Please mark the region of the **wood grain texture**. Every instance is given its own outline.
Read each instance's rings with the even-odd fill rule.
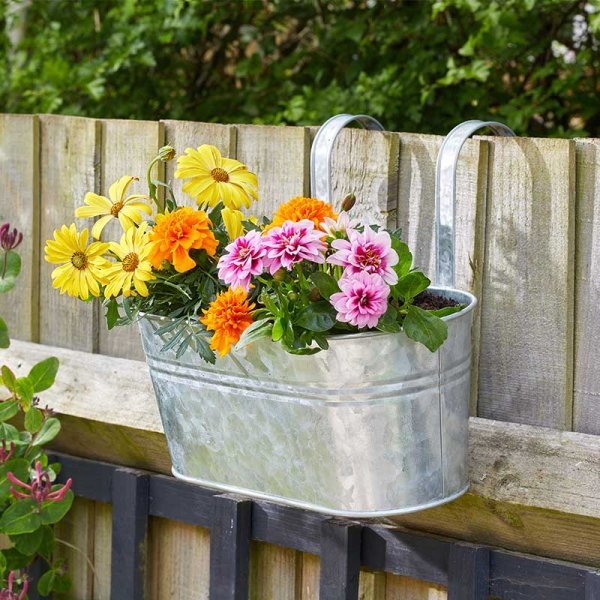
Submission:
[[[242,126],[237,126],[237,159],[246,165],[248,169],[258,175],[259,191],[259,201],[248,210],[248,214],[260,217],[264,215],[270,216],[279,205],[296,196],[306,196],[309,192],[309,157],[310,147],[308,130],[300,127],[260,126]]]
[[[0,115],[0,180],[2,187],[2,199],[0,203],[0,225],[6,222],[23,233],[23,240],[18,249],[22,264],[21,271],[15,287],[9,292],[0,294],[0,315],[9,326],[9,335],[13,338],[38,342],[39,312],[39,216],[39,124],[37,116],[25,115]]]
[[[411,578],[389,574],[387,574],[386,581],[386,600],[447,600],[447,595],[445,587],[416,580]]]
[[[291,549],[260,542],[252,541],[250,557],[250,600],[264,600],[268,599],[287,600],[295,600],[299,597],[302,583],[301,577],[302,571],[302,557],[301,553]]]
[[[92,560],[93,564],[93,579],[94,583],[93,592],[93,600],[110,600],[110,590],[112,558],[110,551],[112,535],[112,506],[108,504],[96,502],[94,506],[94,551]]]
[[[178,157],[184,155],[187,148],[197,149],[201,144],[208,144],[216,146],[223,156],[235,158],[236,152],[236,146],[237,132],[235,126],[209,123],[200,123],[188,121],[181,121],[164,120],[165,142],[174,147]],[[183,180],[173,178],[176,167],[176,160],[166,163],[166,181],[172,185],[175,196],[181,205],[196,206],[195,202],[186,194],[181,191]]]
[[[600,337],[600,305],[598,301],[600,289],[600,187],[598,183],[600,171],[600,139],[577,140],[576,145],[577,176],[576,233],[577,238],[575,279],[576,293],[575,327],[574,398],[573,430],[600,435],[600,370],[598,360],[597,342]]]
[[[149,548],[148,581],[146,587],[148,600],[209,600],[209,587],[210,535],[208,530],[193,526],[152,517],[150,521],[149,536]]]
[[[486,138],[490,146],[488,177],[486,248],[483,283],[479,398],[479,416],[571,430],[573,369],[574,249],[574,221],[573,198],[575,187],[575,147],[573,141],[525,138]]]
[[[147,194],[146,175],[147,166],[156,155],[164,140],[164,127],[160,122],[145,121],[106,120],[102,122],[101,181],[100,194],[107,197],[110,185],[124,175],[131,175],[139,178],[140,182],[134,182],[127,194]],[[107,330],[103,314],[99,314],[99,352],[106,355],[143,360],[144,356],[137,325],[116,328],[110,331]],[[123,231],[117,221],[113,220],[104,231],[101,239],[119,241]]]
[[[74,210],[82,204],[86,192],[96,189],[97,166],[99,143],[99,123],[92,119],[44,115],[40,119],[41,130],[40,153],[40,168],[43,175],[40,179],[41,215],[41,257],[46,240],[53,239],[53,231],[76,222],[78,232],[92,225],[92,220],[75,219]],[[61,295],[52,287],[51,272],[58,265],[52,265],[40,258],[40,275],[39,338],[42,343],[88,351],[96,351],[98,346],[98,332],[95,303],[84,303],[65,294]]]
[[[335,210],[339,211],[341,202],[348,193],[356,194],[356,203],[349,215],[366,223],[389,227],[393,229],[397,226],[397,215],[399,139],[398,134],[345,128],[340,131],[334,143],[331,158],[332,202]]]

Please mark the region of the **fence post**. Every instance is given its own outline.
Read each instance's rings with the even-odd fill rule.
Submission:
[[[211,600],[246,600],[248,596],[249,562],[251,527],[252,501],[231,495],[224,494],[214,496],[213,522],[211,527],[210,540],[210,578],[209,583]]]
[[[453,544],[450,550],[448,569],[448,600],[487,600],[489,592],[490,553],[488,548],[470,544],[458,542]]]
[[[319,599],[324,600],[357,600],[358,596],[361,558],[361,541],[362,527],[358,524],[327,519],[321,523],[320,576],[320,584]]]
[[[143,472],[125,468],[118,468],[113,473],[112,496],[113,512],[112,521],[111,600],[143,600],[146,568],[146,556],[149,496],[149,476]]]

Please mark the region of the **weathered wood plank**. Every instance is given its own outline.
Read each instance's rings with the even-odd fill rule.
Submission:
[[[600,435],[600,370],[597,357],[597,341],[600,337],[600,307],[598,301],[598,291],[600,287],[600,200],[598,181],[600,174],[600,139],[576,141],[577,181],[576,268],[575,272],[576,300],[575,320],[574,403],[573,430]]]
[[[248,214],[260,217],[264,215],[271,216],[274,210],[281,204],[296,196],[306,196],[309,192],[309,154],[310,150],[309,133],[307,129],[300,127],[251,126],[237,125],[237,159],[246,165],[249,170],[257,174],[259,186],[259,201],[248,209]]]
[[[486,548],[464,543],[454,543],[451,549],[448,568],[448,600],[488,600],[489,592],[490,550]]]
[[[210,544],[210,534],[208,530],[193,526],[157,518],[150,520],[149,537],[149,581],[147,585],[147,600],[184,599],[209,600]]]
[[[298,597],[299,585],[301,581],[302,557],[301,553],[290,549],[254,541],[251,543],[250,564],[250,583],[249,600],[263,600],[267,598],[276,598],[280,600],[294,600]]]
[[[298,600],[318,600],[319,594],[320,564],[320,560],[318,556],[307,553],[302,553],[301,572],[301,586],[300,593],[298,596]]]
[[[407,577],[390,574],[386,574],[386,600],[447,600],[447,595],[446,590],[443,586],[420,581]]]
[[[110,185],[124,175],[132,175],[141,180],[133,184],[128,193],[147,193],[146,168],[164,142],[164,128],[162,123],[149,121],[102,120],[101,183],[100,194],[107,196]],[[100,314],[99,339],[99,353],[119,357],[138,359],[144,359],[139,333],[136,325],[121,327],[108,331],[102,314]],[[105,227],[102,239],[119,241],[122,234],[121,226],[114,220]]]
[[[95,502],[81,498],[76,498],[69,513],[55,526],[55,535],[57,539],[57,553],[59,557],[65,560],[68,567],[68,574],[72,581],[71,589],[68,595],[59,595],[58,598],[94,598],[94,571],[93,567],[94,553],[96,543],[95,536]]]
[[[224,157],[235,158],[236,150],[237,129],[233,126],[209,123],[201,123],[186,121],[163,120],[165,131],[165,142],[174,147],[178,156],[184,155],[187,148],[195,149],[204,143],[216,146]],[[175,179],[174,174],[176,167],[176,160],[166,163],[166,181],[172,185],[175,196],[180,205],[195,206],[195,202],[186,194],[181,191],[183,180]]]
[[[436,162],[443,137],[415,134],[400,134],[400,151],[398,213],[397,226],[402,230],[403,238],[413,253],[415,266],[420,269],[435,283],[437,251],[435,204],[435,186]],[[488,148],[484,140],[467,140],[461,151],[457,166],[455,214],[455,287],[472,292],[480,300],[482,296],[485,226]],[[473,341],[472,352],[471,404],[470,414],[475,415],[476,411],[479,365],[479,347],[481,306],[480,302],[476,308],[473,320],[472,337]]]
[[[39,312],[39,220],[40,216],[39,201],[39,124],[37,116],[25,115],[0,115],[0,182],[2,182],[2,200],[0,206],[0,224],[9,222],[12,228],[16,228],[23,233],[23,241],[17,249],[22,261],[22,268],[16,287],[6,293],[0,294],[0,314],[9,327],[9,335],[13,338],[38,342]]]
[[[394,133],[344,128],[338,135],[334,143],[331,158],[332,197],[331,201],[335,209],[339,211],[341,202],[348,193],[355,193],[357,201],[350,213],[351,217],[358,219],[363,222],[393,228],[397,226],[399,135]]]
[[[110,595],[112,559],[111,553],[112,525],[112,506],[108,504],[96,502],[94,513],[94,550],[92,559],[93,565],[93,579],[94,585],[93,600],[109,600]]]
[[[479,415],[483,417],[571,430],[573,377],[574,235],[575,145],[569,140],[521,138],[487,138],[490,145],[486,251],[482,305],[479,405]]]
[[[53,231],[65,225],[76,223],[78,231],[91,226],[92,220],[75,219],[74,210],[83,203],[84,194],[96,188],[99,135],[99,123],[92,119],[44,115],[40,119],[41,130],[40,169],[43,174],[40,178],[41,216],[41,254],[46,240],[53,239]],[[40,257],[40,295],[39,316],[40,342],[87,351],[97,351],[97,335],[96,304],[83,302],[59,293],[51,284],[51,272],[58,265],[51,265]]]

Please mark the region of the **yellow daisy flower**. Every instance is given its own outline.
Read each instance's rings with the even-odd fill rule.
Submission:
[[[143,222],[138,228],[132,226],[122,235],[120,243],[110,242],[110,250],[119,258],[117,262],[111,263],[101,271],[107,282],[104,294],[106,298],[122,294],[127,297],[138,294],[145,297],[149,294],[146,282],[155,279],[149,257],[151,246],[147,232],[147,223]]]
[[[143,195],[132,195],[125,197],[128,189],[132,182],[139,179],[132,176],[123,176],[109,187],[109,199],[89,191],[84,198],[84,203],[88,206],[83,206],[76,209],[75,216],[79,218],[102,217],[92,226],[92,236],[96,239],[100,239],[102,230],[110,220],[117,217],[124,231],[135,225],[139,225],[142,220],[142,211],[149,215],[152,213],[152,208],[147,203],[135,201],[147,197]]]
[[[51,275],[53,282],[53,287],[59,289],[61,294],[66,292],[68,295],[86,300],[90,295],[96,297],[100,296],[100,285],[104,283],[101,272],[103,266],[108,262],[104,256],[109,247],[109,243],[95,242],[87,245],[89,235],[87,228],[78,233],[74,223],[69,226],[63,225],[61,229],[54,231],[54,240],[47,240],[45,248],[45,260],[50,263],[62,265],[53,270]]]
[[[258,199],[258,183],[256,175],[248,170],[245,165],[236,160],[222,157],[219,151],[216,147],[207,144],[199,146],[197,150],[190,148],[186,149],[186,155],[178,158],[175,176],[180,179],[190,179],[182,185],[183,191],[195,199],[198,205],[207,205],[213,207],[220,201],[230,209],[239,210],[241,206],[249,207],[252,201]]]
[[[242,222],[244,219],[244,215],[241,211],[232,209],[228,207],[224,207],[221,212],[222,219],[228,234],[229,240],[233,240],[243,235],[244,233],[244,228]]]

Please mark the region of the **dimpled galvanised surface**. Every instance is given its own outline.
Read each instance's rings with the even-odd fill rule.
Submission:
[[[404,513],[447,502],[467,489],[468,409],[470,386],[471,321],[475,299],[468,293],[443,289],[443,293],[468,307],[447,318],[449,338],[435,354],[401,334],[365,333],[330,337],[330,349],[308,356],[290,355],[268,339],[259,340],[210,365],[189,350],[177,360],[174,351],[160,352],[168,338],[153,334],[166,321],[159,317],[145,317],[140,322],[143,343],[176,476],[207,486],[343,516],[379,516]]]

